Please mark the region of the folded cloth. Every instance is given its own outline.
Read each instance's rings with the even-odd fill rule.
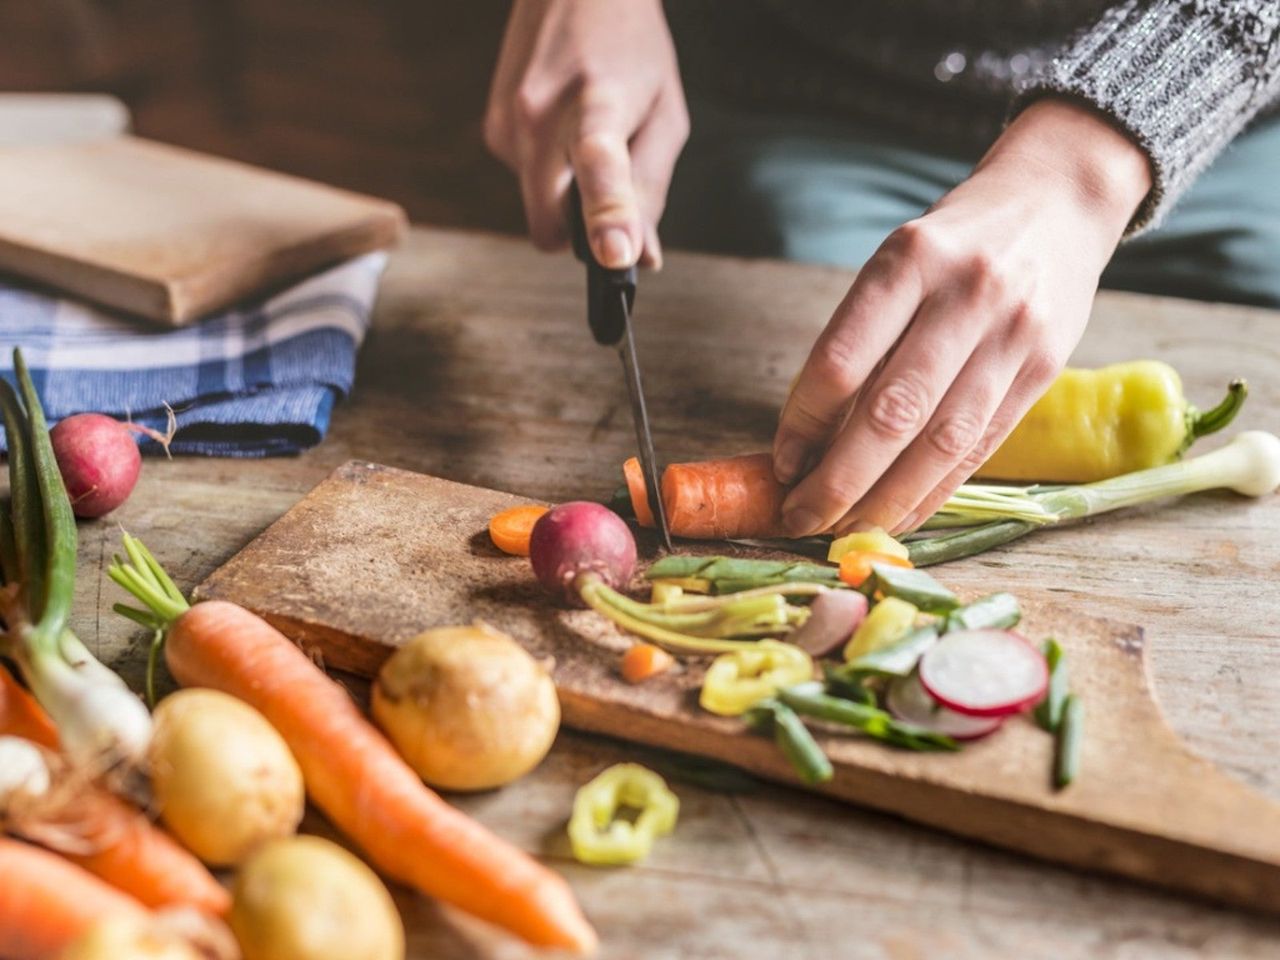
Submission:
[[[12,380],[12,346],[20,346],[50,422],[81,411],[100,412],[165,432],[171,406],[178,426],[170,447],[174,454],[250,457],[293,454],[317,444],[325,436],[334,402],[348,394],[353,384],[356,352],[367,330],[378,283],[388,255],[373,252],[316,275],[260,303],[225,312],[188,327],[174,329],[150,327],[50,293],[0,282],[0,375]],[[139,437],[145,449],[156,442]]]

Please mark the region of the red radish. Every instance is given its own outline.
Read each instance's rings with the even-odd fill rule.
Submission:
[[[1003,716],[1018,712],[1040,700],[1047,687],[1049,672],[1043,654],[1021,635],[1010,631],[994,629],[979,629],[948,632],[922,656],[919,666],[919,678],[925,691],[945,707],[968,716],[981,717]]]
[[[824,656],[843,646],[847,642],[866,616],[868,609],[868,600],[862,593],[852,590],[834,589],[817,595],[810,607],[810,616],[787,640],[816,657]]]
[[[64,418],[49,432],[54,453],[76,516],[84,518],[100,517],[123,504],[135,486],[141,467],[141,457],[130,427],[105,415],[93,413],[83,413]]]
[[[943,707],[925,691],[914,672],[911,676],[896,678],[888,689],[886,701],[888,709],[901,720],[959,740],[977,739],[995,731],[1004,723],[1005,717],[978,717],[962,714]]]
[[[636,544],[629,528],[615,513],[597,502],[571,502],[554,507],[537,521],[530,537],[530,557],[533,569],[539,580],[550,590],[571,602],[579,602],[577,581],[585,575],[593,574],[609,587],[616,589],[625,588],[633,574],[637,558]]]

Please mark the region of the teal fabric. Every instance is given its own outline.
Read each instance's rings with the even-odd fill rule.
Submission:
[[[693,133],[675,172],[662,232],[665,245],[751,256],[767,256],[852,267],[860,266],[896,226],[918,215],[967,175],[978,157],[934,152],[921,144],[819,117],[757,114],[692,103]],[[1103,287],[1191,298],[1280,307],[1280,121],[1273,120],[1243,134],[1205,171],[1159,227],[1122,244],[1102,278]]]

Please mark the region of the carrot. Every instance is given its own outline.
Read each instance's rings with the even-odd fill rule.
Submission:
[[[672,534],[691,539],[767,538],[786,536],[781,519],[781,507],[788,491],[774,476],[771,455],[760,453],[694,463],[668,465],[661,480],[663,502]],[[624,464],[624,471],[636,516],[642,526],[654,526],[647,503],[645,482],[637,461],[633,458]]]
[[[7,960],[52,960],[96,923],[110,919],[144,919],[147,913],[142,904],[80,868],[49,852],[16,840],[0,837],[0,919],[0,955]]]
[[[230,907],[230,894],[191,853],[134,807],[106,791],[90,786],[41,811],[39,823],[15,824],[14,831],[55,850],[84,869],[150,907],[189,905],[214,915],[223,915]],[[24,737],[54,752],[59,748],[58,732],[40,705],[0,666],[0,734]]]
[[[533,528],[540,517],[547,512],[549,508],[539,505],[530,504],[513,507],[500,512],[492,517],[489,524],[489,532],[491,540],[498,549],[508,554],[528,557],[530,552],[530,540]]]
[[[856,550],[848,552],[840,559],[839,576],[842,581],[853,587],[859,587],[871,576],[874,564],[883,564],[906,568],[911,568],[913,565],[910,560],[896,555],[874,551],[861,551]]]
[[[362,714],[345,689],[325,675],[297,646],[264,620],[230,602],[213,601],[196,604],[172,622],[166,646],[166,662],[180,684],[212,687],[242,699],[260,711],[284,738],[300,764],[309,795],[323,811],[361,847],[373,864],[390,876],[515,933],[534,944],[589,952],[597,940],[564,879],[496,836],[430,791]]]
[[[621,661],[621,674],[628,683],[638,684],[669,669],[674,663],[674,658],[664,650],[650,643],[634,643],[624,654]]]
[[[56,750],[58,743],[57,730],[51,720],[35,699],[13,676],[4,666],[0,665],[0,734],[15,736],[31,741],[49,750]]]

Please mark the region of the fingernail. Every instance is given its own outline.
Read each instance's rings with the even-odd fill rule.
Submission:
[[[842,531],[843,534],[857,533],[866,532],[875,529],[875,525],[865,520],[858,519],[851,521],[843,526]]]
[[[774,470],[778,481],[785,484],[792,482],[800,472],[801,466],[806,453],[806,445],[802,438],[796,437],[790,437],[781,443],[774,461]]]
[[[818,532],[821,525],[821,518],[807,508],[799,507],[786,512],[783,517],[783,524],[790,536],[795,537],[807,536]]]
[[[600,234],[597,241],[600,262],[603,266],[613,269],[621,269],[631,266],[634,261],[634,254],[631,240],[629,236],[622,228],[608,228]]]

